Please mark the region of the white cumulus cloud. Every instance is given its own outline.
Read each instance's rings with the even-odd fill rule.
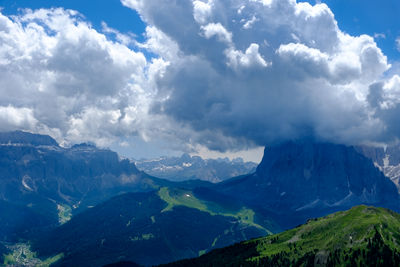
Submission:
[[[131,119],[129,127],[121,123],[127,115],[126,111],[131,105],[137,106],[144,117],[147,109],[143,83],[149,84],[145,74],[151,65],[142,53],[133,51],[127,47],[123,40],[115,42],[108,39],[105,34],[97,31],[75,11],[60,9],[40,9],[35,11],[25,10],[18,15],[10,17],[0,14],[0,95],[0,110],[1,130],[10,130],[21,129],[52,134],[60,140],[78,141],[92,141],[103,144],[106,136],[110,141],[117,135],[134,133],[138,130],[141,118]],[[112,29],[106,28],[107,33]]]

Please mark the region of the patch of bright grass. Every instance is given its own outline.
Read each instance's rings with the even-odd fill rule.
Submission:
[[[217,205],[214,203],[210,203],[196,198],[192,192],[188,190],[175,189],[171,190],[166,187],[162,187],[158,192],[158,194],[162,200],[163,200],[168,204],[167,207],[162,210],[162,213],[173,209],[174,206],[183,206],[200,210],[208,213],[212,215],[217,215],[233,217],[239,219],[243,223],[263,229],[271,234],[271,232],[263,227],[259,225],[254,222],[254,217],[255,213],[253,210],[243,207],[239,210],[235,211],[227,210],[222,207]]]

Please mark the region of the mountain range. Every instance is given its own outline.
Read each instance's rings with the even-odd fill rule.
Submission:
[[[254,172],[257,166],[257,164],[253,162],[244,162],[242,158],[238,158],[231,160],[227,158],[211,159],[203,159],[198,156],[191,156],[188,154],[184,154],[180,157],[162,157],[155,159],[134,160],[138,169],[154,176],[174,181],[193,180],[199,179],[215,183],[223,181],[233,177],[248,174]]]
[[[6,214],[12,214],[16,216],[3,216],[0,220],[0,235],[5,240],[12,239],[21,234],[29,232],[29,227],[33,229],[37,226],[54,226],[67,219],[79,211],[95,205],[119,193],[130,191],[146,191],[153,190],[158,182],[162,184],[162,180],[150,176],[139,171],[133,163],[126,159],[121,160],[116,153],[106,149],[100,149],[92,145],[82,144],[67,148],[60,147],[55,140],[48,136],[38,135],[22,132],[0,133],[0,209]],[[33,222],[25,223],[27,219]],[[25,225],[21,229],[20,225]]]
[[[16,265],[20,264],[20,256],[26,254],[37,262],[50,262],[57,266],[69,266],[73,265],[96,266],[122,261],[129,261],[145,265],[160,264],[201,255],[215,249],[253,238],[281,232],[304,223],[309,219],[322,216],[363,204],[399,210],[399,194],[395,184],[381,172],[380,166],[372,160],[368,150],[346,146],[309,140],[299,140],[266,147],[263,159],[254,172],[215,183],[197,180],[175,182],[157,178],[137,169],[133,161],[121,158],[114,152],[86,144],[77,145],[67,148],[59,146],[51,137],[20,132],[0,133],[0,212],[8,216],[0,216],[0,239],[7,263]],[[31,249],[35,252],[26,253]]]
[[[13,263],[13,255],[23,254],[28,248],[22,245],[12,246],[17,242],[29,242],[41,258],[49,256],[54,251],[63,256],[62,264],[66,262],[85,262],[85,266],[96,266],[114,261],[136,248],[154,247],[154,250],[143,250],[131,256],[140,256],[138,262],[146,264],[155,264],[198,255],[214,247],[220,247],[250,238],[271,233],[267,229],[253,222],[251,217],[254,212],[238,203],[228,205],[197,199],[190,190],[199,187],[208,187],[210,183],[199,181],[172,182],[154,177],[138,170],[132,161],[119,158],[115,152],[86,144],[75,145],[69,148],[60,147],[55,140],[47,136],[18,132],[0,134],[0,213],[0,238],[11,250],[7,258],[8,263]],[[180,230],[192,228],[192,221],[198,222],[198,227],[192,236],[188,231],[182,236],[187,236],[187,244],[182,247],[171,230],[173,225]],[[109,251],[108,243],[126,232],[131,237],[113,249],[121,252]],[[148,194],[149,202],[147,206],[141,200],[143,194]],[[88,254],[87,260],[82,255],[86,253],[86,248],[96,253]],[[147,231],[142,226],[155,220]],[[104,250],[98,249],[99,242],[104,246]],[[86,240],[76,238],[77,232]],[[120,229],[121,224],[126,226],[125,232]],[[154,257],[154,251],[159,251],[159,257]],[[12,253],[15,247],[22,252]],[[131,228],[125,225],[132,220]],[[191,201],[187,201],[186,195],[190,195]],[[56,242],[62,237],[63,242]],[[159,244],[159,250],[154,246]],[[98,224],[99,220],[105,224]],[[142,224],[136,225],[139,220]]]

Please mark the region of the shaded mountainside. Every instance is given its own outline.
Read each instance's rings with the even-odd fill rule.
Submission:
[[[180,157],[162,157],[157,159],[143,160],[139,160],[135,161],[137,168],[149,174],[174,181],[190,180],[195,179],[203,180],[211,182],[218,182],[237,176],[251,173],[255,171],[257,164],[253,162],[245,162],[240,158],[232,160],[226,159],[203,159],[198,156],[191,156],[187,154],[184,154]]]
[[[94,146],[85,144],[74,146],[70,148],[62,148],[49,136],[38,135],[22,132],[0,133],[0,209],[7,209],[16,216],[2,216],[0,220],[0,239],[9,240],[20,234],[19,225],[24,224],[25,232],[29,228],[34,228],[39,224],[54,225],[67,220],[70,216],[78,211],[97,204],[120,193],[130,191],[146,191],[153,190],[164,184],[162,180],[151,177],[138,170],[134,164],[128,160],[121,160],[116,153],[106,149],[100,149]],[[28,219],[27,214],[33,215]],[[66,215],[64,211],[72,213]],[[22,212],[13,212],[18,210]]]
[[[164,263],[184,258],[197,256],[208,251],[213,248],[221,247],[251,238],[265,235],[269,232],[261,226],[256,224],[251,210],[243,208],[236,210],[198,199],[189,191],[181,189],[172,190],[165,187],[156,192],[140,193],[129,193],[115,197],[93,208],[87,210],[75,216],[68,222],[36,240],[31,248],[44,258],[63,253],[64,257],[54,266],[99,266],[120,261],[130,261],[145,265],[150,265]]]
[[[5,255],[9,252],[7,248],[1,243],[0,244],[0,263],[3,263],[4,261],[4,255]]]
[[[8,202],[0,200],[0,240],[7,241],[15,241],[21,238],[25,238],[29,237],[30,233],[35,230],[44,228],[49,225],[56,222],[47,216],[43,216],[39,213],[33,211],[28,207],[18,205]]]
[[[141,266],[133,262],[127,261],[120,261],[122,262],[113,263],[102,266],[105,267],[139,267]]]
[[[229,180],[215,186],[214,190],[229,196],[241,198],[247,206],[254,208],[258,207],[266,213],[278,220],[284,228],[289,228],[304,222],[307,218],[322,216],[340,210],[344,210],[356,205],[363,204],[386,207],[399,210],[399,196],[395,185],[367,158],[356,151],[353,147],[324,143],[314,143],[310,141],[299,141],[286,143],[266,149],[262,161],[254,174]]]
[[[400,266],[400,215],[387,209],[364,206],[358,206],[346,211],[337,213],[318,219],[312,219],[305,224],[279,234],[243,242],[229,247],[214,250],[198,258],[180,261],[162,266],[170,267],[197,266],[208,267],[215,266]]]
[[[71,148],[62,148],[57,145],[35,145],[20,143],[8,143],[0,145],[0,173],[1,177],[0,184],[0,195],[3,200],[10,201],[17,203],[21,202],[25,203],[26,199],[32,196],[38,196],[56,201],[69,203],[78,205],[82,198],[94,191],[104,190],[119,185],[134,183],[140,173],[136,168],[135,165],[127,160],[120,160],[117,154],[109,150],[99,149],[93,146],[84,144],[74,146]]]
[[[45,135],[34,134],[27,132],[17,131],[13,131],[15,132],[0,132],[0,144],[17,145],[22,145],[43,146],[58,146],[58,144],[54,139],[49,136]]]

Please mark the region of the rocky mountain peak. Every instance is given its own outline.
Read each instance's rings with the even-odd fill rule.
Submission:
[[[298,204],[303,204],[315,202],[322,202],[326,205],[352,205],[354,201],[366,203],[374,203],[383,202],[388,198],[397,198],[397,193],[394,184],[381,173],[379,169],[375,167],[372,161],[356,151],[353,147],[328,143],[307,142],[289,142],[276,146],[265,149],[265,153],[262,161],[258,167],[256,173],[259,178],[264,180],[268,184],[274,185],[275,190],[279,190],[274,194],[283,198],[285,194],[287,199],[297,199]]]
[[[224,185],[223,191],[232,194],[240,194],[252,204],[257,204],[270,210],[303,211],[313,209],[337,210],[360,204],[368,204],[384,206],[398,205],[398,195],[396,187],[373,163],[370,159],[359,153],[352,147],[330,143],[314,142],[306,139],[305,141],[288,142],[265,148],[264,156],[255,173],[239,180],[234,180]]]
[[[0,132],[0,144],[7,145],[5,144],[18,145],[22,145],[43,146],[58,146],[58,143],[51,137],[47,135],[33,134],[28,132],[18,131],[14,131],[12,132]]]

